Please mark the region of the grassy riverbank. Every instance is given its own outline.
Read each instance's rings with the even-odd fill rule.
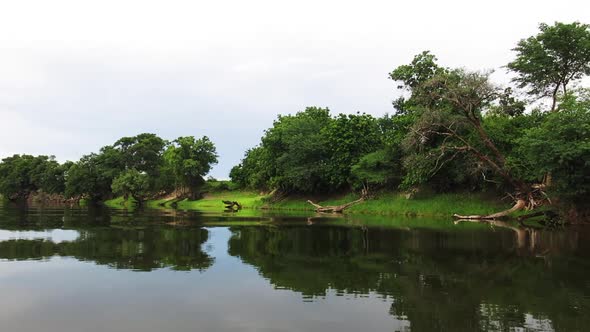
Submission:
[[[423,197],[408,199],[401,193],[383,193],[349,208],[344,212],[351,214],[395,215],[414,216],[449,216],[454,213],[469,214],[486,214],[498,211],[509,207],[511,202],[501,202],[496,198],[477,193],[450,193],[431,195]],[[146,202],[147,206],[153,208],[172,208],[175,202],[178,209],[189,210],[224,211],[222,200],[238,201],[244,209],[265,210],[302,211],[313,211],[314,207],[307,203],[305,197],[288,197],[278,202],[268,203],[268,197],[255,192],[254,191],[225,191],[207,194],[204,198],[192,201],[186,200],[154,200]],[[339,205],[359,198],[353,194],[341,196],[319,199],[315,202],[322,205]],[[136,202],[119,197],[105,202],[107,206],[115,208],[132,207]]]

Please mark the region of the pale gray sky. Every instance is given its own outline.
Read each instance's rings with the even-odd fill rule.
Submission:
[[[407,63],[421,50],[431,50],[443,65],[482,69],[499,69],[495,79],[505,80],[503,66],[513,58],[511,50],[519,39],[536,34],[539,23],[557,21],[590,23],[590,2],[586,1],[370,1],[278,1],[241,0],[235,1],[167,1],[0,0],[0,158],[17,153],[56,155],[59,161],[74,160],[122,137],[151,131],[168,140],[185,135],[209,136],[216,144],[220,158],[211,175],[225,179],[230,168],[239,162],[245,150],[257,144],[263,132],[279,114],[294,113],[308,106],[328,106],[334,114],[360,111],[378,116],[392,111],[391,100],[396,97],[395,85],[386,75],[396,66]]]

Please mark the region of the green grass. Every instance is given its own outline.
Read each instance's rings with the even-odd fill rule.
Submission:
[[[410,199],[399,193],[382,193],[376,197],[362,202],[347,209],[345,214],[360,214],[410,216],[447,217],[455,213],[464,214],[487,214],[500,211],[509,207],[511,202],[501,202],[496,198],[487,196],[477,193],[448,193]],[[250,191],[223,191],[208,194],[202,199],[192,201],[186,200],[153,200],[146,203],[149,208],[173,208],[172,203],[176,202],[176,208],[184,210],[195,210],[217,212],[225,210],[222,200],[238,201],[245,210],[287,211],[313,211],[314,207],[307,203],[305,197],[289,197],[278,202],[270,204],[265,200],[269,197]],[[343,196],[316,201],[319,205],[339,205],[357,199],[356,195],[351,194]],[[135,205],[125,201],[122,196],[105,202],[107,206],[120,208]]]
[[[188,209],[207,210],[214,209],[218,211],[223,210],[225,205],[222,201],[224,200],[235,201],[239,202],[243,208],[250,209],[258,209],[262,207],[263,203],[262,199],[265,197],[254,192],[246,191],[226,191],[222,192],[219,192],[207,194],[204,198],[194,201],[184,200],[177,202],[177,207],[181,209]]]
[[[131,198],[126,199],[122,196],[120,196],[103,202],[105,206],[112,208],[131,208],[136,206],[136,200],[130,197]]]
[[[406,199],[404,195],[396,193],[387,193],[379,196],[378,198],[369,200],[351,207],[348,212],[352,214],[359,213],[416,216],[449,216],[455,213],[464,214],[488,214],[500,211],[510,207],[510,203],[503,203],[495,199],[480,194],[460,193],[447,193],[412,199]]]

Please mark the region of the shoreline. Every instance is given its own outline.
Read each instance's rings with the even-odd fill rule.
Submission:
[[[499,198],[481,193],[448,193],[424,195],[424,197],[406,198],[404,194],[399,192],[384,192],[351,207],[345,210],[343,214],[393,215],[412,217],[450,217],[455,213],[463,213],[486,214],[495,212],[510,207],[510,202],[501,202]],[[185,210],[216,211],[225,211],[223,200],[238,201],[245,210],[278,211],[315,211],[315,208],[306,202],[307,198],[302,196],[295,196],[287,197],[278,202],[271,203],[267,202],[268,196],[250,191],[241,191],[235,190],[209,193],[199,200],[187,200],[166,199],[150,200],[144,202],[144,206],[158,209],[165,208]],[[355,200],[357,196],[352,194],[327,197],[318,199],[317,203],[323,205],[338,205]],[[112,208],[133,208],[137,205],[133,199],[125,200],[122,196],[103,202],[105,206]]]

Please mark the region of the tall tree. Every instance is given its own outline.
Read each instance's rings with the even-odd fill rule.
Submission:
[[[494,174],[510,188],[516,199],[515,208],[488,216],[468,216],[476,218],[491,218],[501,216],[525,207],[533,208],[539,202],[536,193],[530,185],[512,173],[506,161],[505,155],[496,145],[486,130],[483,124],[484,119],[483,115],[495,106],[501,105],[505,95],[499,88],[490,83],[489,74],[465,71],[461,69],[445,69],[414,85],[410,85],[411,81],[402,83],[407,84],[412,94],[409,100],[415,109],[416,118],[404,140],[406,150],[405,163],[408,173],[405,181],[418,182],[427,181],[441,170],[443,166],[461,157],[469,159],[462,163],[464,173],[475,172]]]
[[[112,167],[112,161],[111,156],[112,149],[101,150],[104,151],[110,151],[105,154],[96,154],[94,153],[84,156],[68,170],[65,187],[65,193],[66,197],[83,197],[95,201],[108,198],[111,193],[111,184],[113,180],[118,174],[118,169]]]
[[[149,177],[146,173],[137,171],[136,169],[130,169],[123,172],[113,180],[111,187],[113,192],[118,195],[123,195],[126,200],[129,196],[133,197],[137,203],[141,204],[149,194]]]
[[[358,114],[340,114],[331,121],[323,130],[322,134],[326,137],[327,145],[331,155],[328,167],[328,175],[331,187],[335,189],[339,189],[351,182],[351,166],[357,163],[361,158],[367,154],[375,151],[381,147],[381,134],[378,121],[372,115],[356,113]]]
[[[173,141],[164,154],[165,159],[173,171],[176,179],[176,187],[191,198],[196,198],[197,189],[205,182],[203,178],[210,170],[213,164],[217,164],[217,153],[214,145],[207,136],[197,139],[191,135],[186,137],[180,137]]]
[[[148,133],[144,133],[130,137],[123,137],[113,144],[114,148],[121,152],[121,158],[125,169],[135,169],[141,172],[145,172],[151,176],[157,176],[158,170],[161,165],[163,152],[166,145],[166,141],[154,134]]]
[[[273,127],[267,130],[262,140],[262,150],[256,155],[262,161],[265,172],[269,177],[267,181],[267,187],[287,192],[293,191],[298,192],[314,192],[328,191],[330,187],[325,175],[327,168],[327,160],[330,154],[325,137],[321,131],[332,121],[328,108],[308,107],[303,112],[299,112],[294,115],[279,116],[277,120],[273,123]]]
[[[540,24],[539,28],[541,32],[536,35],[520,41],[514,50],[517,54],[516,59],[506,66],[518,75],[512,80],[517,83],[520,88],[528,88],[528,93],[539,98],[552,97],[551,111],[556,110],[557,100],[560,89],[565,96],[569,84],[590,74],[590,25],[575,22],[568,24],[557,22],[553,25]]]

